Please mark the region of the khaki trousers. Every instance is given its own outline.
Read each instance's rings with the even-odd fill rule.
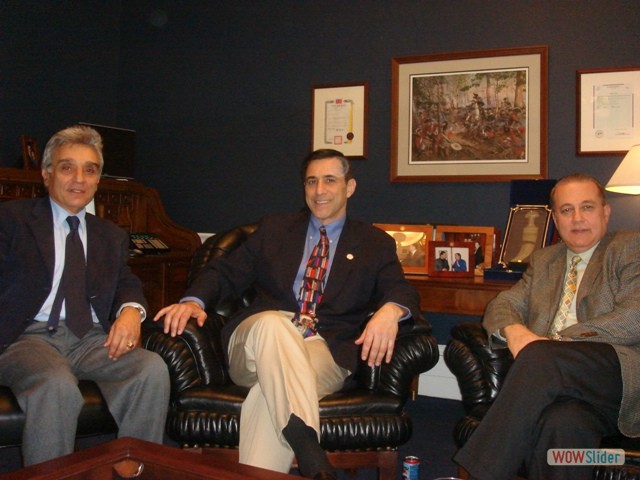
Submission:
[[[294,313],[281,311],[265,311],[248,317],[236,329],[230,338],[229,351],[229,372],[232,380],[238,385],[250,387],[250,391],[242,406],[240,424],[239,459],[241,463],[282,472],[289,472],[294,454],[282,433],[293,413],[319,433],[319,399],[340,389],[349,372],[336,364],[324,339],[319,336],[303,339],[290,320]]]

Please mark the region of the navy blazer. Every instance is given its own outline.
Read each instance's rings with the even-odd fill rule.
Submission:
[[[49,196],[36,199],[23,199],[0,203],[0,353],[6,349],[25,329],[39,311],[51,291],[55,258],[55,247],[53,235],[53,216]],[[136,302],[148,309],[140,281],[127,266],[128,254],[128,234],[114,223],[86,213],[87,237],[87,286],[91,304],[104,330],[108,331],[118,309],[126,302]]]
[[[359,336],[368,314],[388,302],[394,302],[409,308],[414,317],[420,318],[419,296],[413,286],[406,280],[397,256],[395,242],[388,234],[369,224],[347,218],[338,242],[322,301],[317,308],[319,333],[325,338],[337,363],[353,372],[357,361],[357,347],[353,342]],[[268,310],[297,311],[298,303],[292,287],[302,259],[309,220],[309,212],[300,212],[267,217],[261,221],[256,232],[245,242],[225,257],[218,257],[204,267],[185,294],[202,299],[208,309],[230,296],[239,297],[250,285],[256,289],[256,297],[249,307],[241,310],[224,326],[223,333],[225,352],[232,332],[242,320],[255,313]]]

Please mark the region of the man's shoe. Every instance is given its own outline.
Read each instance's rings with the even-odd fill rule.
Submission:
[[[313,480],[337,480],[337,479],[336,475],[332,472],[326,471],[321,471],[314,475]]]

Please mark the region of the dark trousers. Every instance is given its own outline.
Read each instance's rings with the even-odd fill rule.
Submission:
[[[548,466],[547,449],[552,448],[598,448],[602,437],[618,433],[617,422],[622,395],[622,383],[620,367],[616,352],[611,345],[592,342],[570,342],[538,341],[530,344],[522,350],[511,367],[498,396],[472,436],[454,458],[474,479],[513,480],[524,465],[528,480],[591,479],[593,467]]]

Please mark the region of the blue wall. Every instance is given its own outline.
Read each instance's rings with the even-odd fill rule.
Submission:
[[[407,0],[385,1],[282,0],[215,2],[205,0],[51,1],[8,0],[0,8],[0,80],[1,164],[15,165],[19,156],[19,134],[32,134],[43,146],[51,132],[80,120],[138,130],[136,178],[159,190],[171,218],[197,231],[220,231],[240,223],[251,222],[267,213],[298,208],[303,203],[298,180],[298,164],[309,148],[312,85],[365,81],[369,82],[369,159],[357,163],[358,190],[350,205],[353,214],[371,221],[492,225],[504,230],[508,214],[509,183],[389,183],[391,61],[393,57],[547,44],[549,48],[549,178],[555,178],[579,169],[607,182],[621,157],[577,157],[575,153],[576,69],[640,65],[639,1],[576,0],[542,1]],[[640,198],[612,194],[613,212],[612,229],[639,228]]]

